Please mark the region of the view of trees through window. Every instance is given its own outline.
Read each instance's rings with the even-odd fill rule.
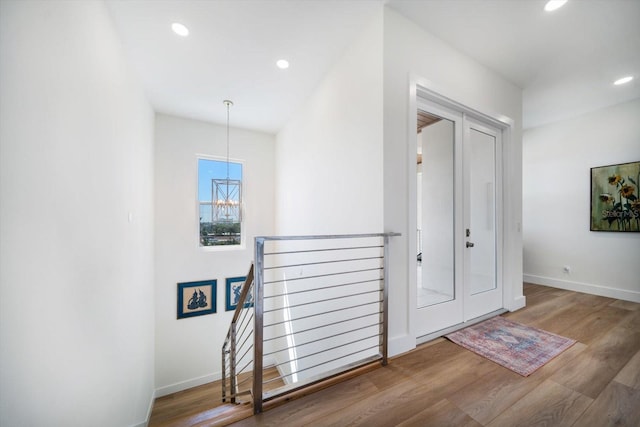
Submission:
[[[200,226],[199,240],[200,246],[217,246],[240,245],[242,240],[242,214],[241,210],[242,192],[242,164],[238,163],[199,158],[198,164],[199,228]]]

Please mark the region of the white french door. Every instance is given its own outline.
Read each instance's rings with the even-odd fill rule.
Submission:
[[[503,307],[502,279],[500,269],[502,254],[501,243],[502,239],[501,226],[502,187],[500,178],[502,175],[501,164],[498,160],[501,149],[501,132],[497,129],[465,117],[464,122],[464,183],[466,192],[464,197],[465,247],[463,259],[464,269],[463,299],[464,299],[463,321],[467,321],[497,310]]]
[[[416,337],[425,336],[458,325],[502,308],[501,245],[501,161],[501,131],[487,123],[469,117],[465,114],[421,99],[418,103],[418,113],[427,125],[419,131],[417,141],[417,251]]]

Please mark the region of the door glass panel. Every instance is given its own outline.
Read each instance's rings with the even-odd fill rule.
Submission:
[[[470,230],[467,240],[475,245],[470,250],[470,290],[472,295],[496,288],[496,248],[495,205],[496,201],[495,192],[495,178],[496,174],[495,161],[496,137],[470,128],[470,162],[469,166],[470,182]]]
[[[420,129],[418,134],[417,197],[418,268],[417,277],[417,304],[418,308],[453,300],[455,297],[454,290],[454,124],[451,120],[442,119],[419,112],[418,122],[420,127],[420,116],[429,123]],[[428,122],[429,117],[434,121]]]

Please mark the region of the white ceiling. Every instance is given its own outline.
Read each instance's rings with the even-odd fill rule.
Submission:
[[[543,12],[544,0],[161,0],[108,0],[107,4],[130,61],[137,72],[154,108],[160,112],[221,123],[227,119],[223,99],[232,99],[231,125],[275,134],[314,90],[331,67],[384,2],[444,41],[523,88],[524,127],[531,127],[567,118],[613,104],[640,97],[640,0],[570,0],[566,6],[553,13]],[[175,20],[185,24],[191,32],[188,38],[177,37],[169,27]],[[630,85],[612,87],[613,78],[632,73],[636,78]],[[281,58],[289,59],[291,66],[288,70],[278,70],[274,63]]]
[[[441,39],[523,88],[523,121],[526,128],[565,119],[590,111],[640,97],[640,0],[570,0],[562,8],[550,13],[543,11],[546,0],[468,0],[420,1],[390,0],[389,5]],[[635,75],[635,81],[625,86],[615,87],[611,84],[615,79],[630,74]]]
[[[313,1],[267,0],[108,0],[107,4],[130,61],[140,77],[149,99],[156,111],[180,116],[221,123],[226,122],[226,109],[222,100],[229,99],[234,102],[230,115],[231,126],[276,133],[316,88],[326,73],[380,7],[380,1],[358,1],[317,0]],[[191,34],[185,39],[175,35],[169,26],[178,20],[189,28]],[[291,63],[288,70],[279,70],[274,64],[283,57]]]

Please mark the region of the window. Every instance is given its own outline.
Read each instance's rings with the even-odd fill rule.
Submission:
[[[199,233],[199,243],[200,247],[221,246],[235,246],[242,244],[242,164],[238,163],[199,158],[198,167]]]

